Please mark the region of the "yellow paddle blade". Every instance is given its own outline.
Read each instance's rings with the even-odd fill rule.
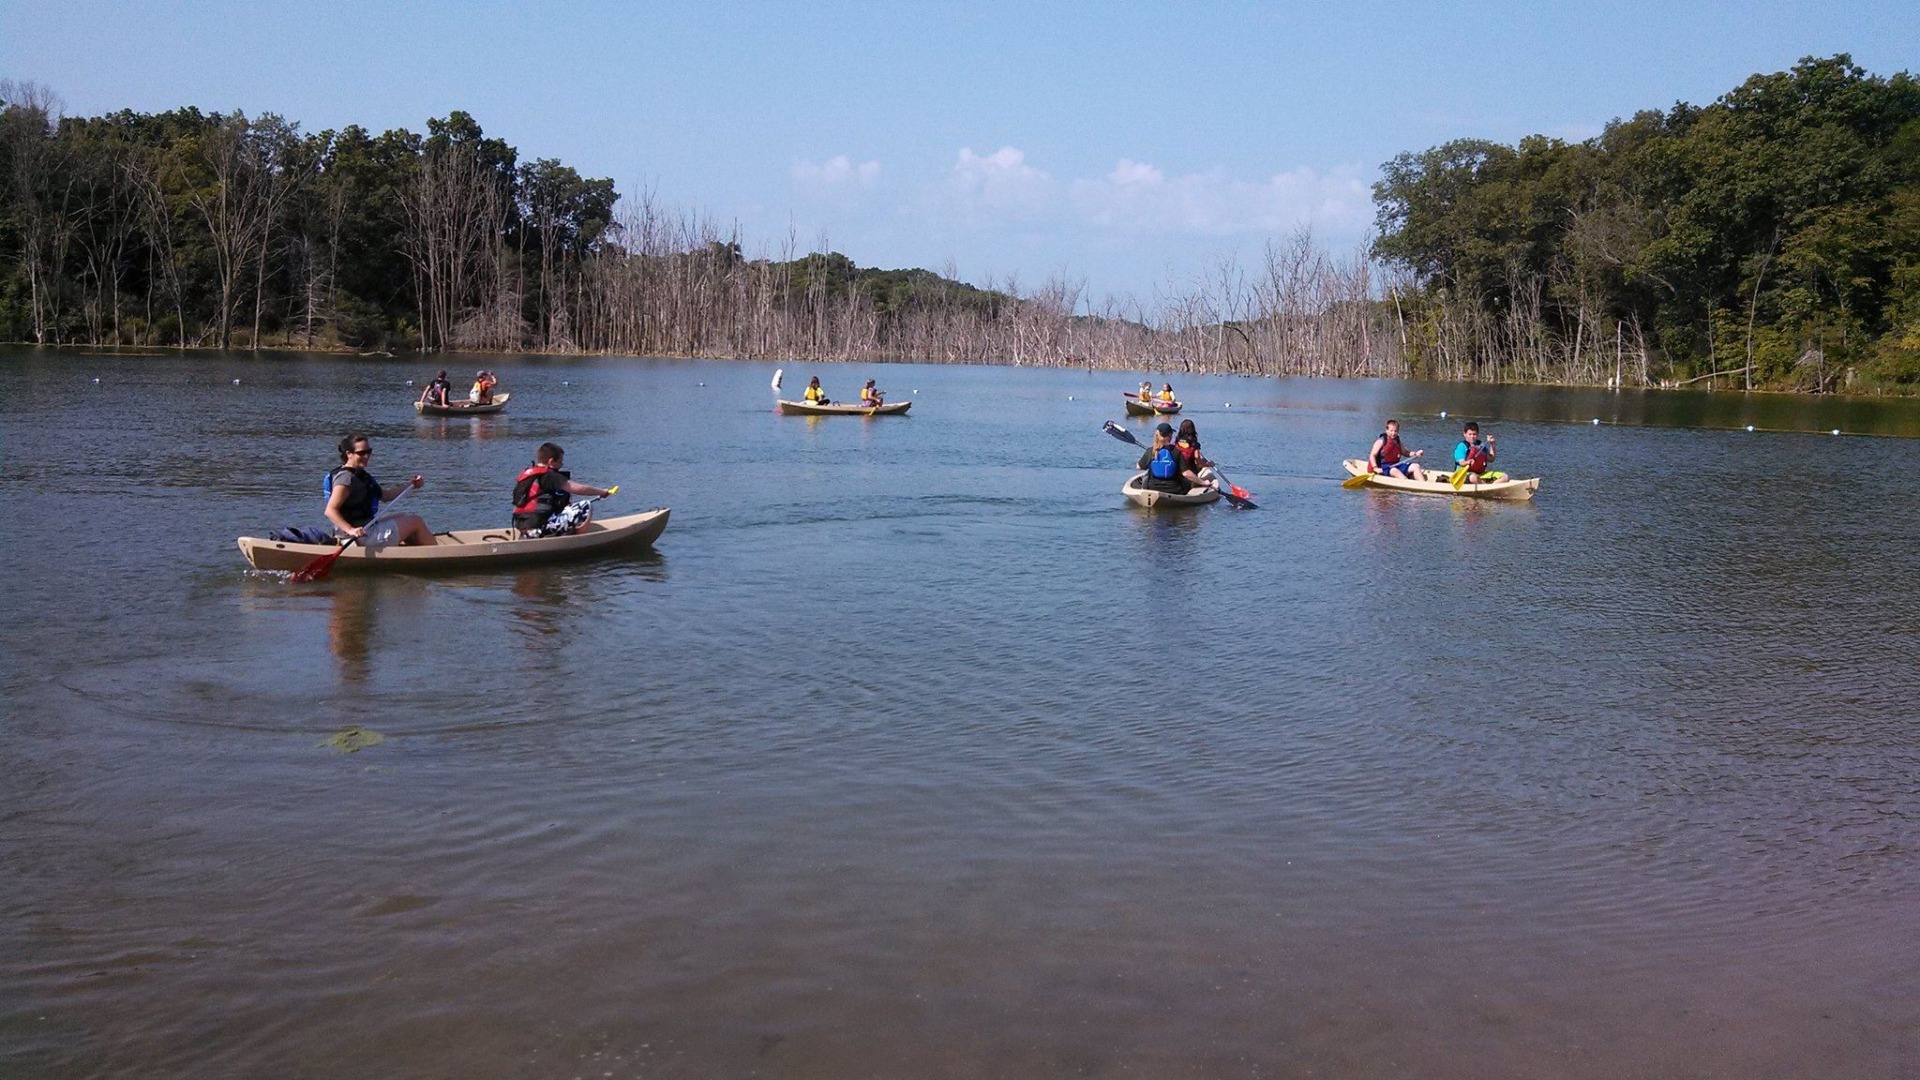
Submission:
[[[616,484],[608,489],[606,497],[611,497],[618,492],[620,485]]]
[[[1453,489],[1457,491],[1461,489],[1464,483],[1468,471],[1466,466],[1462,465],[1451,474],[1449,481]]]
[[[1353,490],[1366,486],[1372,476],[1369,473],[1362,472],[1351,477],[1344,481],[1341,485],[1343,489]]]

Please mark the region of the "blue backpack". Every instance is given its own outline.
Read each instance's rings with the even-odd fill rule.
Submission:
[[[1148,469],[1150,477],[1160,480],[1171,480],[1179,475],[1178,459],[1171,445],[1157,450]]]

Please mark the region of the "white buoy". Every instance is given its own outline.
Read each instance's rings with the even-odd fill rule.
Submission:
[[[410,387],[414,387],[414,380],[410,379],[406,381],[406,386]]]
[[[241,385],[241,380],[237,378],[232,380],[232,385]]]
[[[95,384],[100,384],[102,379],[96,377],[91,381]]]
[[[563,380],[563,386],[570,386],[570,380]]]
[[[1595,418],[1591,420],[1591,424],[1596,426],[1600,424],[1600,419]]]
[[[705,385],[703,381],[697,383],[697,386],[702,387]]]
[[[1445,419],[1449,414],[1445,411],[1441,411],[1439,417]]]
[[[1750,424],[1746,426],[1745,430],[1750,433],[1755,431],[1755,426]]]
[[[1226,402],[1223,407],[1229,409],[1231,408],[1231,402]]]
[[[1075,400],[1074,396],[1070,394],[1068,399],[1070,402]]]
[[[1832,429],[1830,434],[1837,436],[1841,434],[1841,429]]]

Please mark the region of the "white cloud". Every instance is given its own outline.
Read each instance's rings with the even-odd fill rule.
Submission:
[[[1104,178],[1074,180],[1069,193],[1074,213],[1083,222],[1119,232],[1221,236],[1287,231],[1308,224],[1331,234],[1363,234],[1372,218],[1371,188],[1355,167],[1343,167],[1324,174],[1306,166],[1274,175],[1260,182],[1237,179],[1216,170],[1168,177],[1155,166],[1123,158]]]
[[[791,168],[792,177],[797,186],[815,191],[836,192],[873,188],[881,171],[881,164],[877,161],[853,163],[847,155],[837,155],[821,163],[802,161],[794,163]]]
[[[1054,198],[1054,183],[1047,173],[1026,163],[1024,152],[1010,146],[1004,146],[990,155],[977,155],[969,148],[962,148],[946,177],[946,188],[968,211],[1009,214],[1023,217],[1044,215]]]

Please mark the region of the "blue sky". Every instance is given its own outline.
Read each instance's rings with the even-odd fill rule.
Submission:
[[[110,3],[87,0],[0,0],[0,77],[44,83],[76,114],[177,107],[281,113],[310,131],[347,125],[423,130],[425,119],[462,108],[528,158],[549,156],[663,203],[738,224],[749,252],[829,244],[863,265],[951,270],[969,281],[1037,285],[1055,273],[1085,282],[1089,295],[1154,299],[1305,225],[1335,250],[1357,248],[1373,221],[1369,187],[1385,159],[1456,138],[1591,137],[1613,116],[1716,98],[1755,72],[1782,70],[1803,56],[1847,52],[1876,75],[1920,68],[1920,3],[1345,3],[1341,4],[1182,3],[612,3],[286,2]]]

